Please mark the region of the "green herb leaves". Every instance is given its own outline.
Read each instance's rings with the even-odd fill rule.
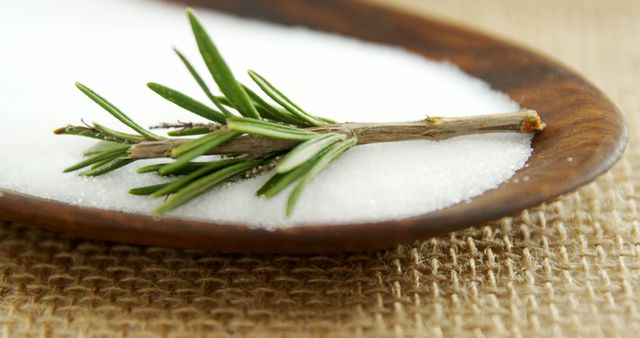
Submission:
[[[288,199],[286,211],[287,215],[291,214],[306,185],[346,151],[357,144],[357,138],[353,137],[344,141],[344,136],[336,134],[326,134],[310,140],[298,146],[285,157],[276,168],[278,173],[269,180],[258,190],[257,194],[269,198],[277,194],[292,184],[298,182]]]
[[[249,75],[260,88],[270,97],[276,102],[282,106],[297,119],[304,122],[309,126],[316,126],[324,124],[326,123],[313,116],[308,114],[299,107],[272,85],[264,78],[254,71],[249,70]]]
[[[148,140],[159,140],[163,138],[150,132],[140,126],[132,120],[125,114],[112,104],[89,88],[84,85],[80,83],[76,83],[76,87],[87,96],[92,100],[103,108],[113,116],[129,127],[137,132]]]
[[[172,173],[186,165],[192,160],[199,156],[205,155],[209,150],[222,144],[240,135],[240,133],[232,131],[228,129],[221,129],[199,139],[197,143],[191,147],[186,147],[189,143],[183,145],[185,150],[182,152],[175,152],[179,156],[174,163],[165,166],[159,170],[159,173],[164,175]]]
[[[181,190],[174,194],[155,210],[154,214],[161,215],[182,205],[213,188],[243,173],[260,164],[260,161],[250,161],[235,164],[224,168],[209,175],[202,177],[182,188]]]
[[[217,122],[222,124],[225,123],[225,115],[186,95],[180,92],[160,84],[151,82],[147,84],[148,88],[155,92],[162,97],[175,104],[193,113],[212,121]]]
[[[228,120],[228,129],[244,133],[258,135],[281,140],[300,141],[305,141],[319,134],[311,131],[280,123],[270,122],[246,118],[235,117]]]
[[[155,134],[142,127],[107,100],[83,84],[77,83],[78,89],[122,123],[138,134],[132,134],[118,131],[99,124],[63,127],[55,130],[56,134],[78,135],[102,140],[98,144],[87,150],[83,161],[66,169],[65,173],[90,167],[79,175],[88,176],[100,176],[134,162],[137,158],[133,150],[143,146],[153,148],[156,144],[168,142],[172,145],[169,151],[163,149],[162,156],[175,158],[172,162],[145,166],[138,169],[138,173],[159,175],[170,181],[150,186],[131,189],[130,194],[166,198],[153,213],[160,215],[179,207],[219,185],[237,179],[246,178],[276,168],[276,174],[258,191],[258,195],[268,198],[295,184],[287,204],[287,215],[291,214],[306,185],[343,153],[357,143],[356,137],[347,137],[347,133],[329,132],[332,128],[326,128],[321,132],[309,129],[335,122],[326,118],[315,116],[306,112],[263,77],[254,71],[249,71],[249,76],[255,83],[272,101],[267,101],[248,87],[238,82],[217,48],[191,9],[187,11],[187,16],[202,58],[222,96],[215,95],[187,58],[175,48],[176,53],[188,71],[213,104],[215,108],[167,86],[151,82],[147,84],[148,88],[163,98],[188,111],[213,122],[208,124],[193,124],[189,123],[163,124],[163,128],[182,128],[166,132],[169,137],[198,136],[188,139],[166,138]],[[224,158],[214,157],[202,157],[215,149],[234,142],[245,144]],[[279,147],[275,150],[259,151],[261,142],[270,140]]]
[[[286,211],[287,215],[291,214],[302,192],[308,183],[330,165],[335,160],[346,151],[357,144],[357,140],[355,137],[346,141],[340,142],[333,145],[322,154],[311,164],[309,169],[301,178],[288,199]]]
[[[69,172],[84,168],[88,166],[93,165],[92,169],[97,169],[103,167],[100,171],[89,171],[83,174],[90,176],[97,176],[117,169],[131,162],[132,161],[119,161],[122,160],[127,160],[126,156],[129,148],[127,145],[126,147],[118,147],[108,148],[104,150],[95,152],[91,152],[88,158],[64,170],[64,172]],[[117,166],[113,164],[109,164],[114,161],[117,161]]]
[[[328,133],[329,134],[320,135],[308,140],[297,146],[285,156],[276,168],[276,173],[285,173],[307,162],[313,158],[333,144],[338,142],[344,140],[345,136],[340,134]]]
[[[187,16],[191,25],[192,30],[202,57],[214,80],[218,85],[220,89],[238,111],[241,115],[260,119],[260,116],[247,94],[235,78],[211,39],[196,17],[193,11],[190,8],[187,12]]]

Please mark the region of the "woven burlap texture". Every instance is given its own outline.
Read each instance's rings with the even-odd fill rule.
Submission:
[[[448,17],[501,35],[550,54],[586,75],[624,109],[632,134],[629,149],[612,171],[577,192],[512,218],[506,218],[438,238],[379,252],[306,256],[233,255],[135,246],[88,240],[39,230],[27,225],[0,223],[0,330],[5,337],[103,337],[304,336],[387,337],[438,336],[637,336],[640,332],[640,248],[639,201],[640,141],[637,136],[639,104],[637,79],[640,72],[640,1],[466,1],[397,1],[392,5]]]

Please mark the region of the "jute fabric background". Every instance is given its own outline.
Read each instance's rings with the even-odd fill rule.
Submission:
[[[635,132],[639,128],[640,23],[640,1],[438,0],[379,2],[448,18],[490,31],[554,56],[587,76],[613,98],[625,112],[632,133],[630,145],[623,159],[607,174],[577,192],[511,218],[506,218],[439,238],[377,252],[309,256],[233,255],[135,246],[89,240],[42,231],[25,224],[0,223],[0,332],[7,337],[137,337],[264,336],[344,336],[349,337],[394,336],[571,336],[640,336],[640,229],[638,209],[640,204],[640,140]]]

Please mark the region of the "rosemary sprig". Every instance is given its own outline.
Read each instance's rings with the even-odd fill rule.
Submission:
[[[157,197],[169,196],[154,211],[157,216],[177,208],[218,186],[232,180],[249,178],[275,168],[275,173],[257,192],[258,196],[272,197],[289,187],[293,187],[286,204],[286,215],[291,214],[307,185],[343,154],[358,144],[426,138],[436,140],[465,134],[502,131],[531,132],[543,130],[544,125],[534,111],[523,111],[515,113],[461,118],[441,118],[431,117],[420,121],[396,123],[337,123],[330,119],[309,114],[258,73],[249,70],[250,79],[276,104],[269,103],[253,90],[237,81],[215,45],[192,10],[188,9],[187,16],[204,63],[222,95],[215,95],[187,58],[178,49],[174,50],[187,70],[216,108],[210,106],[167,86],[152,82],[147,84],[148,88],[163,98],[188,111],[211,121],[207,124],[193,123],[162,124],[155,128],[171,129],[164,138],[143,128],[113,104],[83,84],[77,83],[76,87],[97,104],[137,134],[121,132],[99,124],[58,128],[53,133],[88,137],[101,140],[86,151],[84,160],[66,169],[65,173],[89,167],[79,175],[100,176],[144,158],[173,158],[175,161],[140,167],[137,173],[173,177],[172,181],[133,189],[128,192],[135,195]],[[224,158],[202,158],[211,154],[224,155]],[[199,136],[193,139],[184,136]]]

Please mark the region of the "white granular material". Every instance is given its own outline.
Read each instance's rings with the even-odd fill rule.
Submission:
[[[159,161],[140,161],[103,177],[87,178],[62,173],[63,169],[81,160],[82,152],[96,141],[72,136],[54,136],[51,130],[69,123],[79,124],[81,118],[125,130],[118,122],[74,88],[74,83],[79,80],[102,94],[144,126],[163,121],[193,120],[197,118],[160,98],[145,87],[147,81],[160,82],[207,101],[170,49],[174,44],[190,56],[202,73],[207,74],[197,53],[182,7],[160,1],[140,0],[66,0],[48,1],[23,0],[0,2],[0,115],[0,187],[77,205],[146,214],[162,201],[129,195],[127,189],[162,182],[160,177],[135,174],[135,168]],[[462,72],[455,65],[431,61],[403,50],[324,33],[232,17],[203,9],[196,10],[238,78],[248,84],[247,68],[258,71],[310,112],[342,121],[398,121],[422,119],[426,116],[456,116],[516,111],[520,107],[505,95],[492,89],[485,83]],[[270,200],[256,197],[255,191],[269,178],[269,174],[245,181],[227,184],[175,211],[171,215],[221,222],[244,223],[269,229],[316,223],[346,223],[394,219],[422,214],[465,201],[499,185],[524,165],[531,152],[529,134],[493,134],[461,137],[439,142],[415,141],[369,145],[354,148],[310,184],[303,194],[291,218],[283,214],[289,190]]]

